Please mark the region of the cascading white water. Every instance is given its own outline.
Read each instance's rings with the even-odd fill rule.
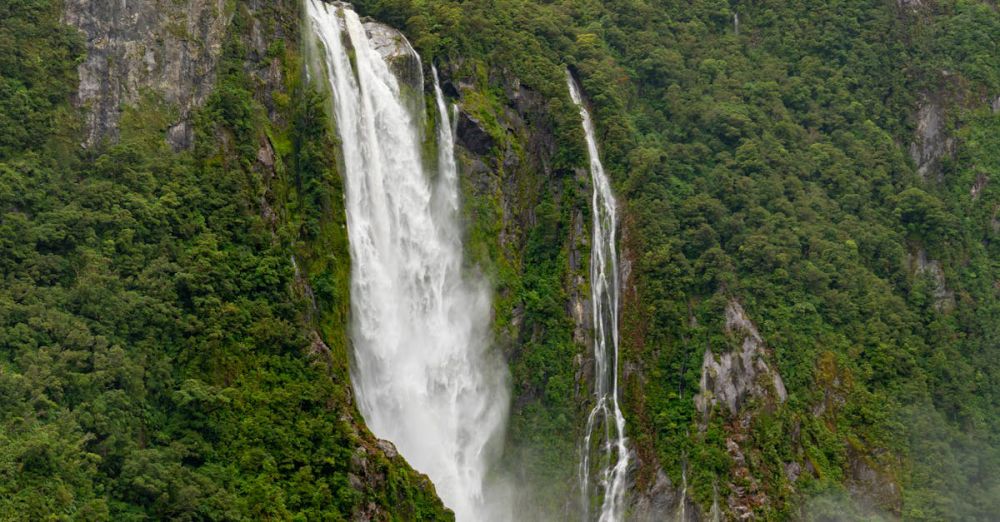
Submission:
[[[491,451],[503,431],[508,409],[507,377],[499,356],[489,348],[490,294],[482,279],[464,275],[463,251],[458,223],[458,191],[453,132],[435,72],[435,87],[439,117],[436,159],[422,158],[423,80],[419,65],[412,73],[420,77],[404,83],[370,41],[370,31],[349,5],[305,0],[311,30],[321,45],[322,63],[318,69],[326,74],[332,94],[335,124],[341,140],[348,230],[352,260],[351,298],[353,355],[352,380],[361,412],[375,436],[391,440],[412,466],[430,477],[446,505],[454,510],[459,521],[489,519],[483,484],[491,462]],[[407,57],[420,62],[412,48],[399,36]]]
[[[592,121],[575,80],[567,70],[567,82],[573,102],[578,106],[586,139],[593,188],[592,203],[592,236],[590,274],[595,369],[594,374],[594,406],[588,416],[584,438],[581,448],[580,481],[584,520],[591,520],[590,508],[592,489],[603,493],[598,520],[602,522],[618,522],[624,517],[624,499],[629,461],[624,418],[618,403],[618,369],[619,343],[618,322],[619,300],[619,280],[616,238],[617,221],[616,204],[611,187],[600,160]],[[591,484],[591,457],[594,452],[598,456],[597,484]],[[592,440],[596,429],[600,439]]]

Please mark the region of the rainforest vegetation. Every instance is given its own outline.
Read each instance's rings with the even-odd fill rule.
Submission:
[[[583,407],[577,358],[587,350],[574,337],[567,283],[587,269],[569,266],[574,212],[587,212],[588,187],[573,173],[587,164],[579,117],[566,92],[565,69],[579,79],[592,109],[605,166],[621,202],[630,291],[622,311],[622,397],[628,437],[645,466],[636,472],[635,489],[649,488],[657,466],[706,510],[713,500],[749,490],[761,500],[751,508],[763,520],[836,516],[916,520],[990,520],[1000,513],[1000,118],[1000,12],[990,0],[486,0],[359,0],[355,9],[403,31],[426,62],[474,85],[462,101],[498,144],[515,140],[501,123],[512,79],[541,96],[545,109],[534,124],[551,129],[556,145],[547,172],[523,173],[518,190],[528,193],[521,241],[502,241],[497,228],[501,202],[466,185],[467,249],[494,283],[494,331],[510,365],[513,398],[502,467],[534,485],[535,502],[555,505],[572,489]],[[404,520],[449,518],[423,477],[375,448],[351,400],[347,327],[349,263],[335,140],[326,120],[324,98],[303,79],[298,2],[226,3],[233,13],[210,97],[194,114],[194,146],[175,152],[163,138],[176,110],[151,93],[123,111],[119,139],[81,147],[82,108],[72,104],[88,43],[62,20],[59,0],[8,0],[0,3],[0,519],[52,520],[342,520],[371,503]],[[738,300],[758,328],[789,393],[781,404],[752,404],[745,425],[719,408],[706,420],[695,409],[704,352],[733,348],[724,328],[726,305]],[[249,55],[251,10],[286,35],[263,56]],[[276,59],[285,83],[266,95],[249,72]],[[360,468],[378,470],[383,482],[356,481]],[[923,139],[929,114],[940,120],[940,133]],[[922,163],[919,151],[929,146],[943,152]],[[736,433],[742,450],[738,460],[727,444]],[[259,150],[271,150],[271,167],[261,163]],[[499,144],[485,155],[504,162]]]
[[[385,473],[386,483],[377,492],[352,485],[347,470],[357,468],[356,446],[373,443],[351,425],[343,327],[323,334],[329,347],[313,338],[319,327],[309,309],[314,305],[332,316],[344,313],[346,253],[340,215],[327,211],[340,188],[331,180],[332,146],[318,94],[289,89],[299,95],[283,109],[287,123],[268,131],[267,114],[248,87],[238,9],[219,69],[218,86],[197,116],[194,150],[174,154],[163,138],[171,111],[151,97],[123,114],[120,141],[88,149],[79,147],[78,119],[68,102],[84,43],[75,31],[59,23],[61,2],[21,0],[0,5],[0,136],[0,265],[0,520],[338,520],[368,503],[389,507],[402,519],[447,518],[440,503],[413,472],[382,457],[366,464]],[[269,131],[291,162],[278,167],[285,186],[281,226],[263,219],[256,204],[263,189],[253,156]],[[289,256],[308,241],[324,256],[302,255],[297,263],[313,268],[315,305],[297,284]],[[297,24],[296,15],[274,10],[275,23]]]

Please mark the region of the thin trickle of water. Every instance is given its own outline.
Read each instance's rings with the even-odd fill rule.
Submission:
[[[509,402],[505,370],[498,355],[489,346],[490,294],[484,280],[464,274],[461,235],[457,221],[458,193],[452,124],[435,75],[435,91],[439,117],[436,161],[423,158],[420,129],[425,117],[422,101],[414,104],[378,49],[373,46],[365,26],[349,5],[306,0],[309,28],[320,43],[316,76],[325,75],[332,93],[334,123],[341,141],[345,183],[345,201],[352,262],[351,295],[353,357],[351,373],[360,411],[375,435],[392,441],[412,466],[430,477],[444,503],[454,510],[459,521],[488,520],[484,486],[496,444],[500,444]],[[408,78],[409,84],[421,97],[423,78]],[[404,39],[402,51],[420,59]],[[419,66],[409,73],[420,76]],[[436,164],[436,172],[424,167]]]
[[[713,483],[713,501],[710,509],[709,516],[709,520],[712,522],[720,522],[721,518],[721,511],[720,506],[718,500],[718,488],[716,483]]]
[[[618,403],[618,371],[619,343],[618,322],[619,300],[619,276],[616,237],[617,224],[616,203],[600,159],[592,121],[575,80],[567,70],[567,83],[573,102],[578,106],[586,139],[593,187],[592,204],[592,240],[590,266],[590,280],[593,326],[593,343],[595,367],[594,384],[594,406],[588,416],[581,452],[579,475],[584,520],[591,520],[591,496],[596,493],[603,494],[598,520],[602,522],[621,521],[624,515],[624,503],[629,457],[625,434],[625,420]],[[592,483],[592,456],[597,458],[596,483]],[[598,440],[593,439],[596,430]]]
[[[686,462],[682,464],[682,490],[680,496],[676,520],[679,522],[686,522],[686,508],[687,490],[688,486],[686,476]]]

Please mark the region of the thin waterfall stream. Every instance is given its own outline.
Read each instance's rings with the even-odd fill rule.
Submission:
[[[582,444],[579,475],[584,520],[592,520],[591,504],[594,493],[603,493],[598,518],[599,522],[617,522],[624,518],[624,500],[629,462],[629,455],[625,433],[625,420],[618,402],[618,372],[619,340],[618,323],[619,301],[619,271],[616,238],[617,225],[616,202],[599,156],[593,124],[575,79],[567,70],[567,83],[573,102],[578,106],[586,138],[593,189],[592,200],[592,238],[590,268],[590,281],[593,327],[594,375],[594,405],[588,416]],[[596,484],[591,481],[592,472],[597,480]]]
[[[494,519],[485,492],[488,474],[501,441],[509,406],[506,371],[500,356],[490,346],[490,292],[487,283],[465,267],[458,211],[459,191],[454,153],[454,134],[446,105],[434,71],[437,114],[436,158],[423,157],[424,121],[423,74],[419,56],[398,32],[375,43],[378,34],[390,31],[385,25],[362,21],[349,5],[306,0],[309,29],[318,40],[316,72],[326,75],[342,155],[348,232],[352,259],[351,292],[352,380],[360,411],[374,435],[392,441],[410,464],[431,478],[441,498],[461,522]]]

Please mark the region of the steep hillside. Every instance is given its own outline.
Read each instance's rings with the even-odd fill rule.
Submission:
[[[129,3],[123,13],[102,2],[36,1],[5,3],[0,9],[0,66],[3,146],[0,150],[0,261],[3,273],[0,310],[0,518],[7,520],[246,520],[251,519],[406,520],[451,519],[426,478],[413,472],[389,442],[376,440],[362,424],[352,402],[345,331],[347,254],[332,141],[319,97],[300,83],[298,6],[293,2],[262,5]],[[78,24],[82,33],[59,22]]]
[[[386,1],[359,2],[361,9],[405,28],[421,53],[456,69],[460,104],[491,140],[469,125],[468,148],[489,150],[491,176],[473,188],[496,187],[472,223],[473,238],[483,238],[497,267],[499,296],[511,296],[509,322],[498,302],[498,329],[508,330],[515,394],[507,465],[540,484],[530,491],[555,502],[573,492],[575,464],[564,457],[579,437],[589,369],[580,259],[586,179],[567,175],[587,163],[559,72],[566,63],[580,79],[596,114],[604,159],[625,202],[626,301],[623,313],[628,430],[638,453],[632,516],[654,520],[680,513],[679,491],[691,496],[685,516],[706,516],[713,507],[724,517],[821,517],[827,511],[920,519],[988,519],[995,510],[996,427],[997,268],[992,256],[995,206],[987,192],[996,169],[998,70],[998,12],[985,2],[712,2],[416,3]],[[523,164],[505,143],[517,139],[520,119],[548,140],[524,139],[541,163],[534,176],[508,175]],[[521,117],[526,100],[533,100],[546,116]],[[508,231],[525,224],[532,226],[524,235]]]
[[[402,30],[423,60],[426,105],[434,107],[430,67],[436,65],[447,100],[457,105],[455,128],[467,256],[493,287],[492,334],[510,369],[510,417],[495,477],[515,486],[510,503],[518,520],[579,520],[578,458],[594,377],[589,271],[591,181],[580,116],[566,89],[566,70],[580,82],[621,212],[621,397],[632,458],[626,519],[991,520],[1000,509],[1000,250],[1000,12],[990,0],[720,1],[358,0],[356,11]],[[350,385],[350,269],[342,165],[327,94],[306,72],[300,2],[16,0],[0,8],[0,519],[293,519],[414,520],[453,519],[428,481],[364,426]]]

